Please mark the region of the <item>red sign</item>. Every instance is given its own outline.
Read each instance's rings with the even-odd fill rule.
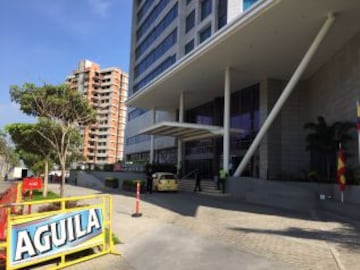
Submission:
[[[41,178],[32,177],[28,177],[23,179],[23,192],[24,192],[32,190],[41,190],[43,186],[43,183]]]

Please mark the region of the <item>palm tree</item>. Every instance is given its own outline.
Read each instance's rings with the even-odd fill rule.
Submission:
[[[307,134],[306,139],[307,143],[306,150],[310,151],[311,157],[311,169],[317,171],[321,176],[326,176],[327,180],[330,180],[333,172],[335,171],[336,158],[336,154],[340,141],[345,149],[345,143],[353,138],[349,134],[350,130],[355,127],[354,123],[350,122],[336,122],[330,125],[328,124],[323,116],[317,116],[317,123],[311,122],[304,124],[304,128],[312,131],[311,133]]]

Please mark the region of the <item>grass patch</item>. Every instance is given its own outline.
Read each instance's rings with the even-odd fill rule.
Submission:
[[[56,199],[61,197],[56,193],[51,191],[48,191],[47,197],[44,197],[42,191],[33,191],[33,197],[32,201],[37,201],[51,199]],[[25,197],[25,201],[30,201],[30,196],[28,192]]]
[[[112,232],[112,236],[113,244],[117,245],[115,244],[120,244],[121,242],[119,238],[113,233]],[[109,230],[107,227],[105,230],[106,239],[108,239],[109,235]]]

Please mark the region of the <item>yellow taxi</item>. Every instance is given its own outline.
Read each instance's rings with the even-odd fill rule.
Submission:
[[[178,180],[176,175],[172,173],[164,172],[157,172],[152,175],[153,179],[153,188],[157,191],[178,191]]]

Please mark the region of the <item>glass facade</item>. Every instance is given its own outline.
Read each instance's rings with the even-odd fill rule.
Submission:
[[[153,0],[146,0],[140,9],[137,14],[137,19],[139,23],[143,17],[146,13],[150,9],[152,5],[155,1]]]
[[[185,33],[186,33],[192,29],[195,25],[195,10],[193,10],[186,18],[186,22]]]
[[[244,133],[236,136],[231,136],[231,148],[236,151],[240,151],[245,148],[249,147],[251,143],[259,129],[259,96],[258,85],[255,85],[232,95],[231,100],[231,107],[230,124],[231,128],[236,128],[244,130]]]
[[[185,45],[185,55],[192,51],[194,48],[194,39],[190,41]]]
[[[140,89],[145,86],[156,77],[171,66],[176,62],[176,55],[172,55],[167,58],[150,72],[148,75],[133,86],[133,91],[134,93]]]
[[[243,0],[243,11],[245,11],[250,8],[253,4],[257,2],[259,0]]]
[[[137,65],[136,66],[134,70],[134,78],[136,78],[144,72],[155,62],[167,52],[177,41],[177,29],[176,29],[170,34],[155,48]]]
[[[236,169],[243,156],[253,140],[259,129],[259,84],[246,88],[236,92],[231,95],[230,127],[244,130],[244,134],[234,135],[230,135],[230,152],[232,168]],[[185,153],[184,174],[194,169],[199,168],[204,178],[213,178],[217,173],[222,163],[223,137],[216,138],[202,139],[185,143]],[[186,122],[211,125],[223,126],[223,98],[218,98],[213,101],[202,105],[186,112]],[[255,155],[243,175],[249,175],[256,176],[258,173],[258,157]]]
[[[142,135],[137,135],[127,138],[126,144],[129,145],[135,144],[147,141],[149,141],[151,137],[149,136],[151,135],[147,135],[141,134]]]
[[[208,17],[211,14],[212,10],[212,1],[210,0],[203,0],[200,5],[200,15],[201,21]]]
[[[148,111],[144,109],[140,109],[138,108],[136,109],[135,109],[128,113],[127,117],[127,121],[130,121],[134,119],[147,112]]]
[[[227,0],[218,0],[218,12],[217,25],[218,29],[222,28],[223,26],[227,24]]]
[[[178,15],[178,5],[177,2],[174,6],[160,22],[160,23],[155,26],[154,28],[146,37],[140,44],[137,48],[135,52],[135,59],[138,59],[153,43],[167,28],[177,17]]]
[[[203,42],[211,36],[211,25],[207,27],[207,28],[200,32],[199,37],[199,42],[201,43]]]
[[[137,32],[137,40],[139,40],[151,27],[151,26],[161,13],[164,9],[170,2],[170,0],[160,0],[158,4],[157,4],[146,18],[138,29]]]

